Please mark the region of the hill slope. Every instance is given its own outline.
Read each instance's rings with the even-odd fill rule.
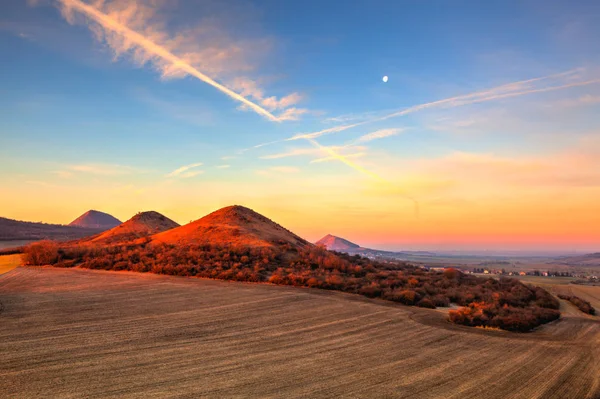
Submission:
[[[346,251],[354,249],[359,249],[360,246],[340,237],[335,236],[328,234],[315,243],[318,245],[324,245],[328,250],[341,251]]]
[[[600,266],[600,253],[593,253],[589,254],[576,256],[566,257],[557,258],[558,261],[563,264],[578,266]]]
[[[121,224],[121,221],[110,215],[106,213],[94,210],[90,210],[79,217],[69,224],[69,226],[74,226],[88,228],[92,228],[106,230],[111,229]]]
[[[269,219],[246,207],[235,205],[220,209],[200,219],[185,225],[153,236],[153,242],[175,244],[208,244],[222,246],[230,245],[237,246],[264,247],[288,243],[295,247],[303,247],[310,244],[305,240],[287,230]]]
[[[159,213],[154,211],[140,212],[127,221],[88,240],[87,242],[112,244],[122,242],[128,242],[172,229],[180,226],[179,224]]]
[[[9,240],[33,240],[50,239],[59,241],[76,239],[96,234],[102,231],[102,229],[94,228],[85,228],[74,226],[69,226],[54,224],[50,224],[21,221],[0,217],[0,241]]]

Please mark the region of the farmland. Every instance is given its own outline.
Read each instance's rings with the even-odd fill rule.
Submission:
[[[0,315],[0,351],[4,355],[0,368],[0,396],[25,398],[78,396],[103,397],[203,397],[305,397],[534,398],[596,398],[600,393],[600,318],[569,312],[564,318],[526,334],[482,330],[449,324],[441,311],[407,307],[389,302],[331,291],[120,272],[45,268],[18,268],[0,276],[0,300],[5,308]],[[597,299],[600,287],[564,287],[560,289],[586,290],[574,294]]]

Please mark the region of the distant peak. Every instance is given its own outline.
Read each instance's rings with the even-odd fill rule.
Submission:
[[[121,221],[110,215],[106,213],[100,211],[94,210],[89,210],[69,224],[70,226],[74,226],[90,228],[94,228],[109,229],[121,224]]]
[[[318,245],[324,245],[327,249],[332,250],[342,251],[350,249],[360,248],[360,246],[345,239],[340,237],[335,236],[331,234],[328,234],[315,243]]]

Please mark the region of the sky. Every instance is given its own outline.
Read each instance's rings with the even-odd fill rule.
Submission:
[[[140,211],[155,209],[183,225],[221,207],[236,204],[251,207],[312,242],[330,233],[369,247],[394,250],[600,251],[600,41],[600,1],[370,1],[88,0],[4,0],[0,6],[0,216],[22,220],[67,223],[89,209],[98,209],[125,220]]]

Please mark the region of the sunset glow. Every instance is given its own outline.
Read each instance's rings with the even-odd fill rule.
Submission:
[[[226,205],[240,204],[260,212],[313,243],[329,232],[369,247],[385,249],[552,251],[598,251],[600,234],[600,74],[598,8],[552,6],[547,9],[513,2],[510,10],[481,9],[491,22],[485,26],[443,4],[442,19],[418,24],[428,7],[398,4],[383,14],[364,5],[341,12],[347,22],[331,26],[321,5],[282,9],[275,3],[237,2],[227,10],[216,3],[126,0],[41,0],[1,4],[2,92],[0,117],[0,217],[65,224],[89,209],[99,209],[125,221],[140,211],[155,210],[184,225]],[[356,35],[354,25],[377,32],[368,41]],[[512,14],[522,15],[523,21],[507,26]],[[307,35],[304,26],[315,27]]]

